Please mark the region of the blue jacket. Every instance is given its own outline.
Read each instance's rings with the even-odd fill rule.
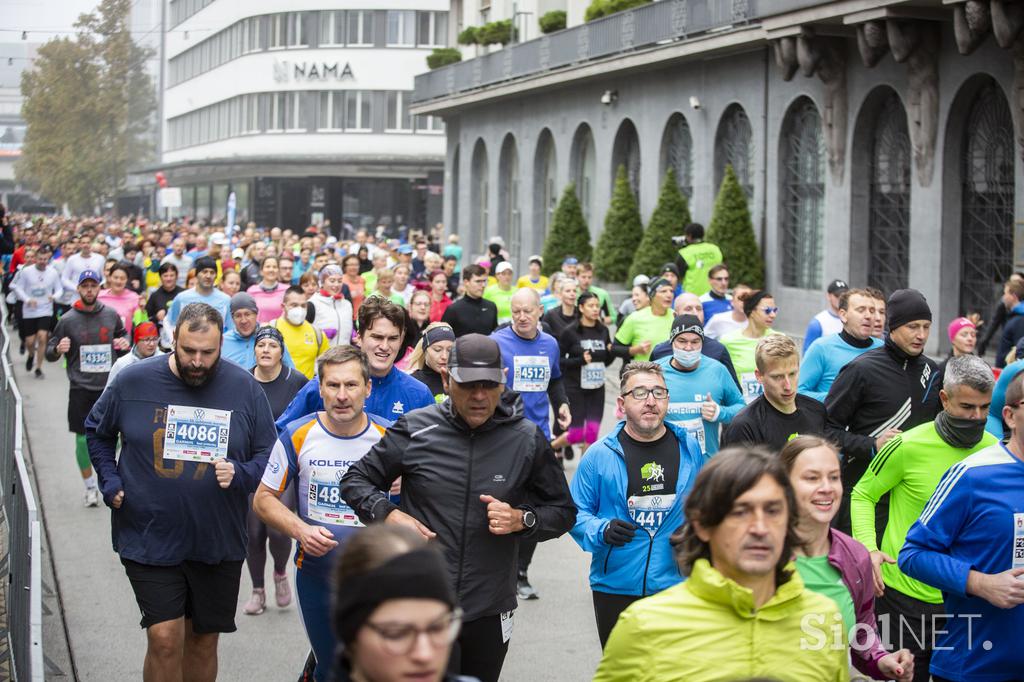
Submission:
[[[366,400],[364,407],[366,412],[381,417],[390,422],[394,422],[404,414],[416,409],[434,404],[435,400],[429,389],[421,382],[393,366],[388,374],[381,378],[371,376],[371,394]],[[305,384],[276,422],[277,430],[280,434],[290,422],[301,417],[325,409],[319,391],[318,375],[314,375],[313,379]]]
[[[583,550],[592,554],[590,581],[592,590],[606,593],[637,596],[647,596],[661,591],[683,580],[673,556],[668,537],[683,524],[683,505],[700,469],[707,460],[702,456],[697,441],[683,429],[671,423],[665,423],[680,441],[680,463],[675,503],[653,537],[639,527],[632,541],[621,547],[613,547],[605,543],[602,532],[612,519],[631,520],[626,497],[628,482],[625,457],[617,437],[626,422],[620,422],[611,433],[588,450],[570,484],[570,490],[578,511],[571,534]]]
[[[1024,301],[1016,305],[1010,310],[1004,325],[1003,331],[998,348],[996,352],[995,366],[1001,368],[1006,366],[1006,356],[1024,336]]]

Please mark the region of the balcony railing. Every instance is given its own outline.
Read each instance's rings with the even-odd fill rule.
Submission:
[[[662,43],[689,39],[713,31],[757,23],[763,18],[827,3],[820,0],[661,0],[522,43],[508,46],[498,51],[416,76],[413,103],[419,103],[577,64]]]

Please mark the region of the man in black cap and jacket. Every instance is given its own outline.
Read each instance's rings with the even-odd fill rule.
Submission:
[[[348,470],[341,482],[342,496],[364,523],[383,522],[410,526],[428,538],[435,538],[445,554],[451,582],[464,613],[464,624],[452,656],[452,670],[488,682],[497,682],[508,647],[516,604],[516,568],[520,536],[543,541],[561,536],[573,526],[576,513],[563,472],[540,428],[525,418],[519,394],[505,390],[505,372],[497,342],[477,333],[457,338],[442,376],[450,400],[410,412],[397,420],[382,440]],[[384,492],[398,476],[403,480],[400,506],[390,501]]]
[[[894,291],[887,301],[887,332],[883,346],[860,355],[840,371],[825,400],[828,417],[826,435],[840,445],[842,458],[843,501],[835,523],[839,530],[850,534],[850,492],[865,472],[871,460],[886,442],[898,433],[934,419],[940,408],[937,364],[923,353],[930,332],[932,313],[924,296],[914,288]],[[888,498],[884,497],[876,506],[876,526],[879,537],[883,532],[888,516]]]

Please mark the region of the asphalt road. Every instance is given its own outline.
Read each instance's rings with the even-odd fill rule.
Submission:
[[[70,662],[55,656],[62,668],[74,667],[80,680],[95,681],[141,679],[146,639],[138,624],[140,615],[124,571],[111,547],[109,509],[86,509],[82,504],[83,487],[74,458],[74,439],[66,426],[67,381],[60,363],[45,366],[46,378],[40,381],[24,372],[24,356],[12,356],[25,404],[26,433],[54,563],[55,585],[62,606],[47,616],[45,645],[50,652],[63,651],[62,633],[66,630]],[[589,559],[568,535],[539,545],[530,577],[542,598],[521,604],[516,614],[513,636],[501,679],[511,682],[573,682],[591,679],[600,657],[587,578]],[[255,618],[240,611],[251,590],[247,570],[243,570],[236,622],[239,630],[220,639],[220,680],[296,680],[309,648],[294,604],[282,610],[274,606]],[[612,427],[612,407],[605,412],[604,432]],[[567,477],[575,471],[575,461],[567,465]]]

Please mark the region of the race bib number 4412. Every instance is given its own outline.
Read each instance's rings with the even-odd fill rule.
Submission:
[[[167,410],[167,418],[164,439],[163,458],[212,463],[215,459],[226,458],[229,440],[231,411],[188,406],[168,405]]]

